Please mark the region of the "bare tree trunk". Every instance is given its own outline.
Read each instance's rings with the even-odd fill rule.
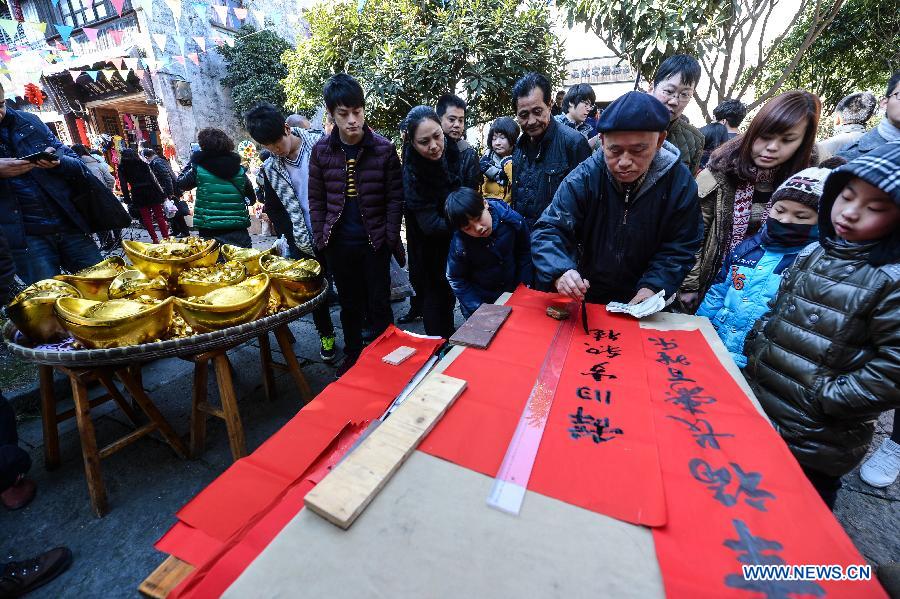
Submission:
[[[712,52],[699,52],[700,64],[710,84],[705,96],[695,98],[706,120],[712,120],[711,109],[726,99],[744,97],[757,80],[771,53],[791,31],[808,9],[811,2],[815,2],[813,19],[801,45],[794,54],[788,66],[774,84],[761,93],[757,89],[757,98],[747,106],[752,110],[777,94],[783,85],[795,70],[806,51],[838,14],[844,0],[802,0],[782,33],[773,39],[767,52],[764,47],[765,32],[775,9],[781,0],[735,0],[735,15],[721,28],[721,34],[714,40]],[[752,44],[758,47],[757,57],[751,64],[747,64],[747,48]]]

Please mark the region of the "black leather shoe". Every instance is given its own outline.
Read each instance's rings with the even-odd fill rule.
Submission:
[[[408,312],[397,319],[398,324],[406,324],[414,322],[422,319],[422,313],[412,308],[410,308]]]
[[[19,597],[51,581],[68,568],[72,561],[72,552],[66,547],[57,547],[28,560],[6,564],[0,572],[0,599]]]

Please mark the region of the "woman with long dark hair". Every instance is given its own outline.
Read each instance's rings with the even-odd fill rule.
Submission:
[[[169,229],[162,205],[165,200],[165,195],[159,183],[146,163],[139,158],[135,150],[130,148],[122,151],[118,172],[120,187],[126,204],[133,205],[138,209],[142,223],[148,232],[153,243],[158,243],[159,239],[153,225],[154,218],[163,238],[169,237]]]
[[[817,96],[805,91],[793,90],[780,95],[768,101],[753,119],[746,133],[727,142],[712,153],[708,167],[697,176],[698,191],[704,223],[705,239],[696,264],[686,279],[678,296],[682,310],[693,312],[711,285],[727,253],[748,237],[756,233],[765,219],[766,207],[775,189],[790,176],[816,163],[814,155],[815,140],[822,104]]]
[[[462,155],[457,146],[444,135],[439,118],[434,110],[427,106],[416,106],[408,114],[401,127],[403,134],[403,178],[407,223],[407,239],[411,255],[416,254],[421,261],[422,282],[417,290],[422,296],[423,317],[426,334],[449,338],[455,329],[453,311],[455,299],[446,277],[447,260],[452,232],[444,211],[447,195],[461,187],[478,188],[482,176],[477,162]]]

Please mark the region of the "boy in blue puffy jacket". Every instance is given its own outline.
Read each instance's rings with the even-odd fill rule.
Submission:
[[[747,361],[743,351],[745,338],[755,323],[768,309],[768,303],[777,294],[783,272],[791,265],[802,248],[818,239],[817,215],[819,202],[829,170],[821,168],[807,168],[787,179],[771,197],[766,225],[755,235],[743,242],[727,255],[724,264],[715,281],[698,310],[696,315],[708,317],[739,367],[745,368]]]
[[[447,279],[460,305],[463,316],[467,318],[483,303],[491,303],[497,300],[502,293],[514,291],[520,283],[531,285],[533,274],[529,229],[522,216],[510,208],[505,202],[493,199],[483,199],[474,189],[461,188],[447,196],[445,211],[451,227],[457,229],[452,237],[447,266]]]

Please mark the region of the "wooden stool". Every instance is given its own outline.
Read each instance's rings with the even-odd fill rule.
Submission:
[[[227,349],[221,349],[183,358],[194,363],[191,422],[190,448],[191,456],[195,458],[201,454],[205,443],[207,414],[225,420],[232,456],[235,461],[247,455],[245,438],[233,383],[232,368],[226,354]],[[304,376],[292,347],[290,332],[286,324],[275,328],[273,332],[287,364],[276,363],[272,360],[271,349],[267,332],[259,337],[260,357],[263,385],[267,399],[272,400],[275,395],[275,385],[272,368],[276,367],[290,372],[301,395],[304,404],[312,398],[312,392]],[[221,408],[214,407],[208,401],[207,387],[210,361],[212,362],[220,394]]]
[[[140,383],[140,367],[104,367],[88,369],[78,369],[59,366],[54,367],[68,376],[72,389],[74,408],[58,414],[56,410],[56,399],[53,392],[53,366],[39,366],[45,465],[48,470],[56,469],[60,463],[60,455],[58,429],[59,422],[75,416],[78,427],[89,493],[94,513],[100,518],[108,512],[106,489],[100,471],[100,459],[105,458],[153,431],[158,430],[180,458],[186,457],[186,449],[184,444],[147,395]],[[98,451],[94,424],[90,416],[90,409],[113,399],[136,428]],[[113,382],[113,376],[118,377],[150,422],[140,426],[135,411]],[[98,380],[107,390],[105,394],[93,400],[88,400],[87,383]]]

